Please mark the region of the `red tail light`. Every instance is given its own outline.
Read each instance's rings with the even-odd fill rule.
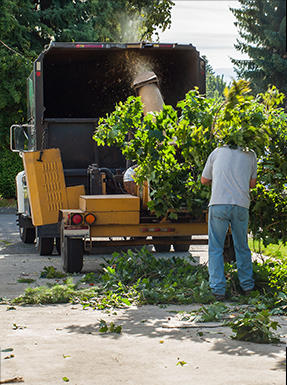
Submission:
[[[77,225],[82,224],[83,220],[83,216],[80,214],[73,214],[71,217],[71,223],[75,225]]]

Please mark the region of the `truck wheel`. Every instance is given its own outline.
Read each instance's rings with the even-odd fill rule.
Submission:
[[[38,250],[40,255],[43,256],[51,255],[53,251],[54,245],[54,238],[45,238],[39,237],[38,240]]]
[[[169,252],[171,247],[171,239],[168,237],[153,237],[154,240],[163,240],[167,243],[163,244],[154,244],[155,251],[158,252]]]
[[[190,247],[190,244],[178,244],[177,245],[176,240],[181,241],[190,241],[191,239],[191,237],[189,236],[181,236],[179,237],[175,237],[174,240],[173,246],[175,251],[178,252],[188,252]]]
[[[25,243],[29,244],[34,243],[36,234],[35,233],[35,228],[30,228],[19,226],[19,231],[21,240]]]
[[[83,240],[75,238],[64,237],[61,240],[61,250],[62,262],[63,270],[68,273],[72,273],[76,272],[77,273],[81,271],[83,266],[83,252],[84,254]]]

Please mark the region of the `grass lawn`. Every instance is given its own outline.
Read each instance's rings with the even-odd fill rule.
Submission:
[[[287,245],[285,245],[281,242],[278,244],[270,244],[266,247],[261,243],[260,245],[258,240],[249,239],[248,243],[251,250],[255,252],[264,254],[265,256],[276,257],[280,257],[287,256]]]
[[[8,199],[2,198],[0,196],[0,207],[16,207],[16,200],[13,198]]]

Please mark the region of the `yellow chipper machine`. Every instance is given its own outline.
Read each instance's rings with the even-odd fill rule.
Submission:
[[[135,246],[152,244],[157,251],[169,251],[172,245],[175,251],[187,251],[191,243],[199,243],[199,240],[192,240],[192,235],[207,235],[207,223],[205,213],[195,218],[189,212],[182,215],[178,221],[170,221],[165,218],[156,218],[147,208],[149,197],[149,188],[147,183],[136,189],[136,195],[128,194],[124,187],[123,176],[130,165],[116,147],[97,147],[92,138],[98,119],[113,110],[117,102],[135,94],[140,95],[144,104],[144,113],[161,109],[163,102],[174,105],[195,85],[204,94],[205,80],[205,65],[193,45],[137,43],[129,44],[107,43],[51,43],[35,62],[34,70],[28,79],[28,124],[11,126],[11,149],[20,152],[23,159],[24,171],[17,176],[18,220],[21,238],[24,242],[31,243],[36,236],[40,255],[50,255],[55,247],[62,256],[64,272],[80,272],[83,266],[83,254],[96,246]]]

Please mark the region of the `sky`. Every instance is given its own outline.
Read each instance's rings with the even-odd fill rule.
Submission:
[[[236,8],[240,6],[239,2],[235,0],[190,0],[180,1],[174,0],[175,5],[172,10],[172,21],[170,29],[159,33],[160,37],[160,42],[192,43],[200,53],[200,56],[205,55],[216,73],[224,75],[224,79],[228,82],[235,76],[230,58],[246,58],[234,48],[234,44],[239,36],[237,29],[234,24],[235,18],[229,8],[230,7]]]

